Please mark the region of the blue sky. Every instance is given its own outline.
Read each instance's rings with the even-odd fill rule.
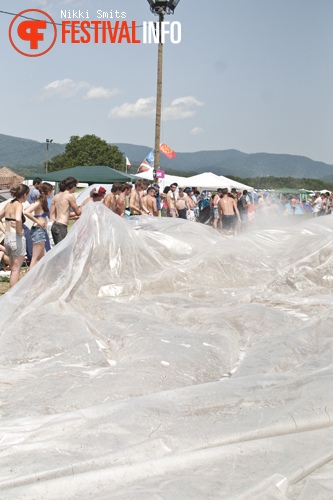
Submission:
[[[235,149],[248,153],[260,152],[298,154],[333,164],[333,142],[331,138],[333,119],[333,96],[332,92],[333,70],[333,2],[328,0],[211,0],[204,2],[197,0],[180,0],[173,16],[166,16],[167,21],[180,21],[182,29],[182,40],[180,44],[165,43],[163,57],[163,116],[161,139],[177,152]],[[8,31],[12,16],[0,14],[0,39],[2,66],[0,105],[0,133],[41,141],[51,137],[56,142],[67,143],[71,135],[95,134],[109,142],[125,142],[154,147],[157,56],[157,46],[153,44],[62,44],[60,38],[48,53],[40,57],[25,57],[15,51],[9,42]],[[61,22],[60,10],[71,9],[89,11],[89,21],[97,19],[97,10],[126,12],[126,21],[136,21],[137,25],[156,20],[145,0],[1,0],[0,10],[17,13],[26,9],[40,9],[46,12],[57,22]],[[142,28],[138,28],[138,36],[142,39]]]

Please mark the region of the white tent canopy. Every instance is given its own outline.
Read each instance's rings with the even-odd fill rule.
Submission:
[[[151,180],[151,182],[154,178],[153,173],[153,169],[150,170],[146,171],[145,171],[138,174],[135,174],[135,178],[136,177],[139,179],[144,179]]]
[[[164,179],[161,179],[160,183],[161,189],[175,182],[180,186],[188,187],[197,187],[203,189],[207,189],[228,188],[230,191],[232,188],[241,189],[241,190],[246,189],[249,191],[253,191],[253,187],[248,186],[228,178],[224,176],[219,176],[211,172],[205,172],[200,174],[189,177],[183,177],[177,176],[165,175]],[[151,170],[137,175],[136,177],[141,178],[147,179],[153,181],[153,170]]]
[[[164,178],[160,179],[159,180],[159,186],[163,191],[164,187],[169,186],[173,183],[177,183],[179,187],[180,186],[188,186],[192,185],[188,183],[188,178],[179,176],[170,175],[166,174]],[[136,177],[146,179],[152,181],[154,180],[153,171],[154,170],[150,170],[136,175]]]
[[[220,180],[221,183],[225,184],[225,187],[227,187],[230,189],[234,188],[238,189],[243,190],[245,189],[249,191],[253,191],[255,189],[254,188],[238,182],[234,180],[228,178],[224,176],[219,176]],[[220,187],[224,187],[223,185]]]
[[[187,180],[190,185],[208,189],[226,188],[230,189],[234,188],[238,189],[242,189],[253,190],[253,188],[223,176],[217,176],[216,174],[209,172],[199,174],[188,178]]]
[[[221,187],[221,182],[219,178],[216,174],[209,172],[205,172],[200,174],[192,176],[187,179],[187,181],[191,186],[195,186],[199,188],[202,188],[213,189]]]

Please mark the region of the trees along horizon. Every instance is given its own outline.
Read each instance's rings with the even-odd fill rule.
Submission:
[[[120,171],[126,171],[126,160],[124,155],[116,145],[109,145],[106,141],[93,134],[81,137],[77,136],[71,136],[63,154],[54,156],[49,162],[48,169],[49,172],[72,168],[78,166],[90,166],[99,165],[108,166]]]
[[[285,188],[296,189],[294,190],[302,189],[314,191],[320,191],[326,189],[333,192],[333,185],[332,181],[327,181],[320,179],[305,178],[283,177],[266,176],[249,178],[240,178],[236,176],[228,176],[232,179],[252,186],[256,189],[275,189],[277,190]]]

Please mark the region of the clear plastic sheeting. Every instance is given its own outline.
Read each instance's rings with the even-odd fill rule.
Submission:
[[[7,499],[176,499],[333,499],[333,350],[332,345],[333,315],[333,217],[326,216],[283,227],[253,230],[236,238],[225,238],[208,226],[185,221],[144,216],[123,220],[101,205],[90,203],[67,237],[0,300],[1,317],[0,322],[0,498]]]

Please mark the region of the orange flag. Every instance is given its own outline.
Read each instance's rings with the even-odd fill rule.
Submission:
[[[160,151],[167,156],[167,158],[171,159],[176,157],[176,153],[167,145],[165,143],[161,143],[160,146]]]

